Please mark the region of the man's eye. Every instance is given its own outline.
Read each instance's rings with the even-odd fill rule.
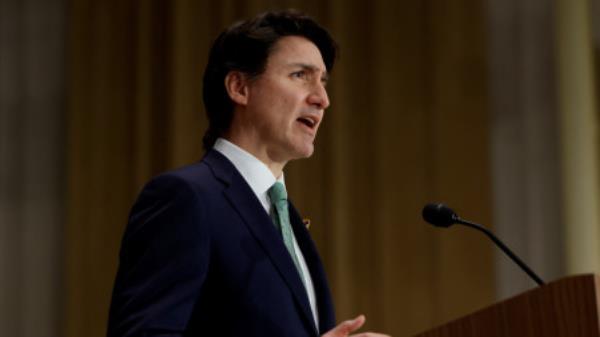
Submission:
[[[298,78],[304,78],[306,75],[305,71],[296,71],[298,72],[294,72],[290,75],[293,77]]]

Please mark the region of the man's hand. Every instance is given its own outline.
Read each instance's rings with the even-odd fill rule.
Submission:
[[[352,335],[349,334],[357,330],[364,324],[366,319],[364,315],[359,315],[359,316],[351,320],[344,321],[334,328],[320,337],[391,337],[383,334],[369,332]]]

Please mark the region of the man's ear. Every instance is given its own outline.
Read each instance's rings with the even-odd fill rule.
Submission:
[[[248,101],[248,81],[246,75],[238,71],[230,71],[225,78],[225,87],[229,96],[234,103],[245,106]]]

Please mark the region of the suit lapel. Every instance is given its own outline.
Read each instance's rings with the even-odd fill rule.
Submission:
[[[211,168],[216,177],[228,185],[224,190],[225,197],[229,200],[232,206],[239,214],[253,235],[265,251],[292,292],[300,308],[306,322],[315,332],[316,329],[305,289],[294,264],[284,244],[281,236],[276,230],[269,215],[265,212],[263,207],[248,184],[231,163],[221,154],[211,149],[203,159]]]
[[[291,222],[296,238],[301,249],[309,269],[315,290],[319,315],[319,332],[324,333],[335,326],[335,314],[332,299],[325,272],[322,263],[315,245],[298,212],[290,201],[289,205]]]

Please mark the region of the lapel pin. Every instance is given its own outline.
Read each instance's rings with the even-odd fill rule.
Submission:
[[[311,220],[307,218],[306,218],[302,220],[303,223],[307,230],[308,229],[309,229],[311,224]]]

